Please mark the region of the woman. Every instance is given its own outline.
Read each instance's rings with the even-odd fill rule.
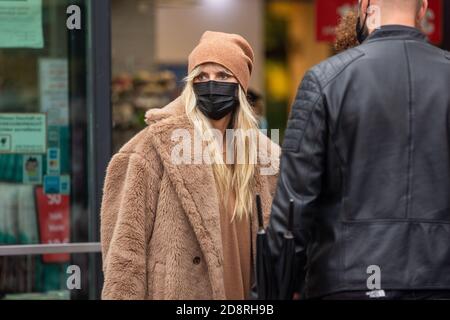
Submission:
[[[149,126],[130,141],[114,156],[107,170],[101,214],[101,230],[105,281],[103,292],[103,299],[247,299],[254,280],[255,242],[257,227],[254,199],[256,194],[261,194],[265,219],[267,224],[278,171],[279,148],[258,131],[255,118],[246,96],[253,64],[253,52],[246,40],[237,35],[207,31],[189,57],[189,73],[182,96],[163,109],[149,112],[147,121]],[[235,139],[224,139],[226,129],[234,129]],[[229,163],[223,159],[244,157],[245,161]],[[253,135],[245,135],[246,132],[258,132]],[[257,161],[250,161],[256,153]],[[202,138],[199,145],[196,137]]]

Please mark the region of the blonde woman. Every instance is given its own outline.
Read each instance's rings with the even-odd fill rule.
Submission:
[[[248,299],[254,280],[255,246],[257,223],[254,200],[256,194],[261,194],[264,214],[267,223],[277,179],[279,148],[257,130],[257,122],[246,97],[253,64],[253,51],[245,39],[237,35],[207,31],[189,57],[189,71],[184,92],[179,98],[163,109],[151,111],[147,114],[149,126],[130,141],[114,156],[107,170],[101,215],[104,280],[103,299]]]

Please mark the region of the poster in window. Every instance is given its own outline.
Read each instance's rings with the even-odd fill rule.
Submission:
[[[29,48],[40,49],[44,47],[42,11],[42,0],[0,0],[0,48]]]

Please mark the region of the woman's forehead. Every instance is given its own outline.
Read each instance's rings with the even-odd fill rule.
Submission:
[[[199,66],[201,72],[211,73],[224,72],[232,74],[233,73],[226,68],[219,64],[215,63],[206,63]]]

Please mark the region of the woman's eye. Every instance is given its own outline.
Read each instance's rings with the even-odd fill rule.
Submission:
[[[205,81],[206,80],[206,76],[204,75],[201,75],[197,76],[195,80],[200,81]]]
[[[218,77],[222,80],[227,80],[229,77],[230,76],[226,74],[222,74]]]

